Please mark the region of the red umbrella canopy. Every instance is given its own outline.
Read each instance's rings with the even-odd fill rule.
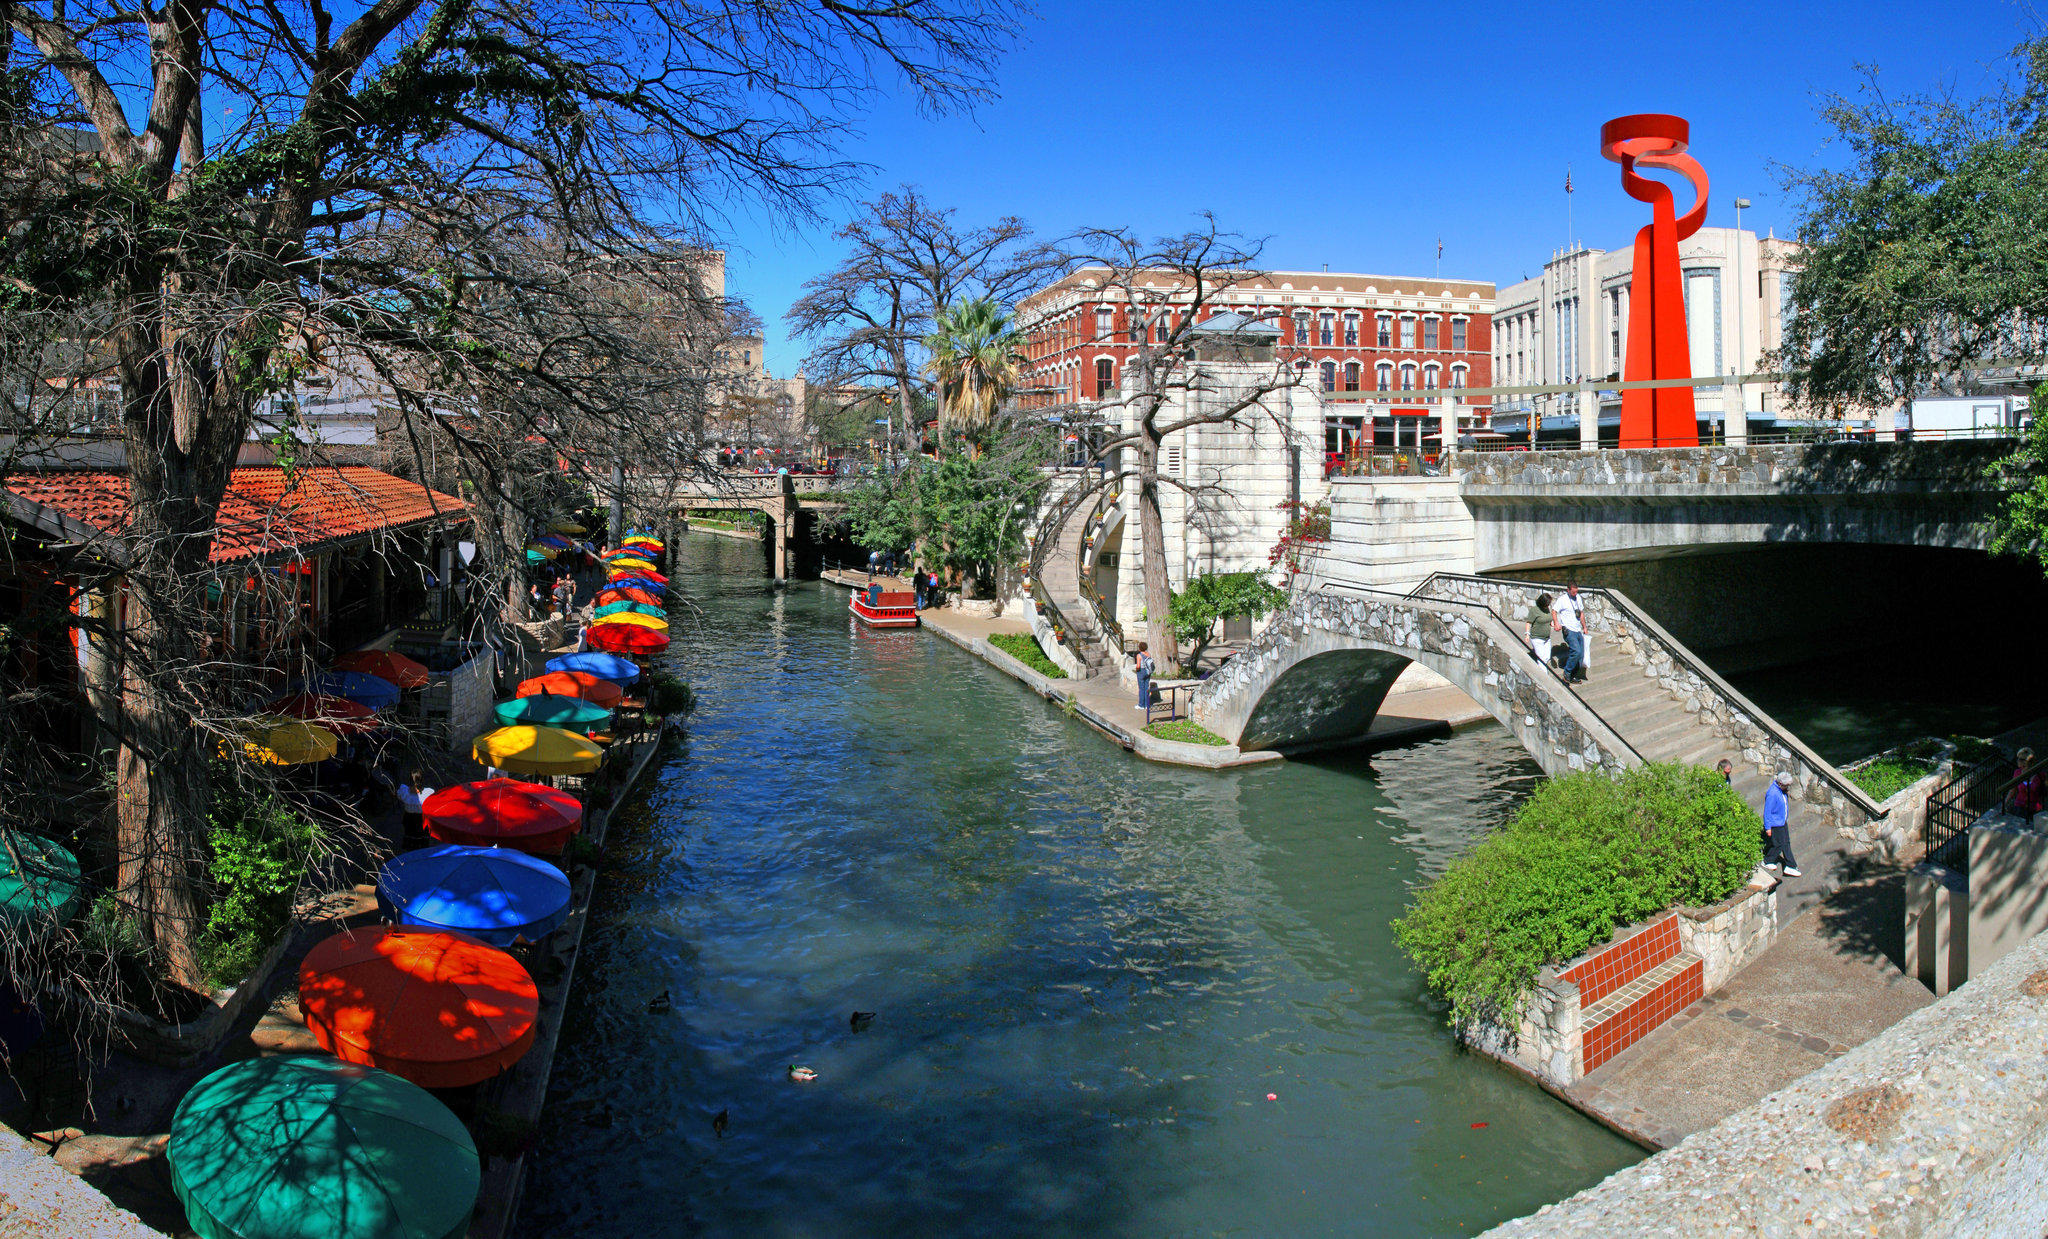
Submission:
[[[523,697],[546,693],[577,697],[607,709],[613,708],[624,696],[623,689],[617,684],[586,672],[550,672],[539,677],[527,680],[518,685],[515,696]]]
[[[531,1046],[539,1004],[536,983],[514,957],[466,935],[396,926],[371,926],[336,934],[313,947],[300,968],[300,1003],[308,1028],[323,1047],[345,1061],[379,1067],[427,1088],[459,1088],[493,1077],[515,1062]]]
[[[664,605],[662,600],[648,591],[632,587],[607,587],[596,596],[595,605],[602,606],[612,602],[627,601],[660,607]]]
[[[609,580],[614,580],[638,577],[655,581],[667,585],[669,578],[651,568],[619,568],[615,567],[608,569],[607,576]]]
[[[334,666],[337,670],[354,671],[379,677],[405,688],[417,688],[425,685],[430,679],[429,669],[423,664],[401,654],[387,650],[360,650],[342,655],[335,660]]]
[[[669,646],[669,638],[665,633],[632,624],[601,624],[585,630],[584,641],[593,649],[629,656],[643,656],[658,653]]]
[[[287,717],[314,722],[340,734],[361,734],[377,729],[381,724],[374,710],[362,704],[340,697],[303,693],[283,698],[266,706],[265,711]]]
[[[476,846],[505,846],[529,853],[557,853],[581,827],[583,808],[570,793],[541,785],[510,779],[493,779],[462,784],[442,790],[427,798],[422,807],[428,832],[439,841]]]

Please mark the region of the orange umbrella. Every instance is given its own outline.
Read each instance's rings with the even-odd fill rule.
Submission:
[[[616,683],[588,673],[571,671],[567,672],[551,672],[518,684],[515,696],[524,697],[547,693],[580,698],[607,709],[613,708],[624,696],[623,689]]]
[[[408,657],[389,650],[359,650],[339,656],[333,663],[336,670],[359,672],[379,677],[404,688],[418,688],[428,683],[431,673],[426,666]]]
[[[606,624],[593,626],[585,630],[584,639],[586,644],[596,650],[630,656],[647,656],[666,650],[670,642],[666,633],[630,624]]]
[[[660,607],[664,605],[662,600],[648,591],[632,587],[607,587],[596,596],[595,605],[601,606],[618,601],[628,601]]]
[[[618,580],[638,577],[664,584],[668,583],[668,577],[650,568],[625,568],[613,567],[607,571],[607,580]]]
[[[455,1088],[481,1082],[505,1070],[531,1047],[539,1004],[537,986],[514,957],[464,934],[398,926],[371,926],[336,934],[313,947],[300,968],[300,1003],[308,1028],[323,1047],[345,1061],[382,1068],[427,1088]]]

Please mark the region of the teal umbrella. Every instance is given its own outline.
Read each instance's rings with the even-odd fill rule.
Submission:
[[[46,918],[59,925],[68,921],[76,910],[82,887],[80,864],[73,854],[60,844],[35,836],[6,832],[0,843],[0,924],[18,928]]]
[[[389,1073],[324,1057],[282,1056],[236,1062],[203,1078],[187,1093],[173,1117],[167,1151],[173,1188],[201,1239],[459,1239],[467,1230],[480,1186],[480,1167],[474,1143],[458,1117],[427,1091]]]
[[[594,618],[602,618],[609,615],[623,612],[645,614],[666,619],[666,613],[664,609],[643,603],[623,600],[606,604],[596,610]]]
[[[611,711],[577,697],[555,694],[541,693],[499,702],[494,711],[500,724],[507,727],[525,724],[554,726],[572,730],[586,730],[608,724],[612,716]]]

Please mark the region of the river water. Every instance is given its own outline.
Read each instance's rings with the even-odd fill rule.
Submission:
[[[1494,726],[1365,759],[1298,761],[1220,775],[1135,760],[933,634],[856,631],[836,587],[769,588],[754,546],[694,534],[675,548],[674,590],[702,608],[696,623],[677,620],[672,659],[703,701],[645,804],[616,823],[520,1222],[523,1235],[1426,1235],[1470,1233],[1568,1194],[1641,1157],[1640,1151],[1495,1066],[1458,1050],[1388,928],[1414,887],[1507,813],[1538,771]],[[816,1069],[815,1082],[792,1082],[793,1063]]]

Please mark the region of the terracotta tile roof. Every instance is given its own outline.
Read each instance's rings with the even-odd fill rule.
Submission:
[[[297,470],[290,475],[275,467],[235,468],[219,513],[210,559],[221,562],[291,551],[308,552],[382,530],[389,531],[424,522],[467,518],[467,505],[461,500],[372,468],[357,466],[322,466]],[[127,524],[129,480],[125,472],[59,469],[19,474],[4,480],[7,491],[103,533],[118,534]]]

